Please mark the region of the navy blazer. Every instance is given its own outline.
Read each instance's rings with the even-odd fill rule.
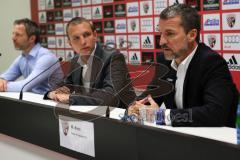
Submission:
[[[192,59],[187,70],[183,90],[183,109],[177,109],[174,100],[174,89],[169,94],[155,98],[155,99],[160,106],[164,101],[166,108],[171,109],[170,115],[172,122],[172,126],[224,126],[235,127],[236,113],[238,101],[238,92],[232,78],[226,62],[220,55],[204,44],[200,43],[193,58]],[[174,85],[176,77],[176,72],[171,68],[170,63],[166,63],[170,71],[162,79],[166,81],[170,79],[172,84]]]

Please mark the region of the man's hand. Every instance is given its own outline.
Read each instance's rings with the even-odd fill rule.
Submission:
[[[61,102],[62,103],[69,104],[69,100],[70,94],[60,93],[61,94],[56,94],[55,101]]]
[[[64,86],[63,87],[57,88],[55,91],[57,94],[60,93],[70,94],[70,89],[68,87]]]
[[[150,108],[157,108],[155,109],[159,108],[158,104],[154,101],[152,97],[150,95],[145,98],[141,100],[137,101],[131,105],[129,106],[128,110],[128,114],[130,115],[134,114],[135,115],[139,115],[139,108],[143,107],[144,106],[148,106]],[[145,105],[148,101],[150,104],[151,105]]]
[[[0,92],[6,92],[7,90],[7,85],[8,81],[0,78]]]
[[[48,98],[53,99],[51,100],[57,101],[63,103],[67,103],[65,104],[69,103],[70,89],[64,86],[62,87],[61,87],[55,90],[48,93]]]

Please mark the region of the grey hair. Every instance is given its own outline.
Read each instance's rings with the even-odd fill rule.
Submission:
[[[172,18],[177,17],[175,16],[180,16],[182,21],[182,23],[181,25],[183,26],[185,33],[187,33],[193,29],[196,29],[197,31],[197,33],[196,42],[199,43],[200,37],[200,28],[201,30],[200,16],[198,13],[198,11],[190,6],[189,6],[185,4],[175,4],[173,5],[168,7],[163,10],[160,15],[160,19],[166,20]]]

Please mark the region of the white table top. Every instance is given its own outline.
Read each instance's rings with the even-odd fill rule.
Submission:
[[[145,123],[145,125],[173,131],[179,132],[187,134],[206,138],[224,142],[234,144],[238,143],[237,142],[236,129],[227,127],[177,127],[165,126],[161,126],[154,124],[149,123]],[[43,95],[36,94],[28,92],[23,93],[23,100],[52,106],[56,106],[58,103],[51,100],[43,100]],[[82,112],[88,112],[95,109],[100,106],[70,106],[70,110]],[[110,118],[116,119],[120,119],[120,118],[119,114],[123,114],[125,110],[118,108],[114,108],[110,113]],[[19,93],[13,92],[0,92],[0,96],[6,97],[10,97],[16,99],[18,99],[19,95]],[[101,113],[96,113],[96,115],[105,116],[104,114],[106,114],[103,112]]]

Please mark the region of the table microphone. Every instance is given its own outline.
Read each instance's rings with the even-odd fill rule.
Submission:
[[[23,86],[20,92],[19,96],[19,100],[22,100],[23,94],[23,90],[25,87],[27,85],[34,80],[44,73],[55,65],[59,62],[60,62],[64,59],[61,57],[59,57],[57,61],[47,68],[41,72],[36,76],[35,77],[25,84]]]

